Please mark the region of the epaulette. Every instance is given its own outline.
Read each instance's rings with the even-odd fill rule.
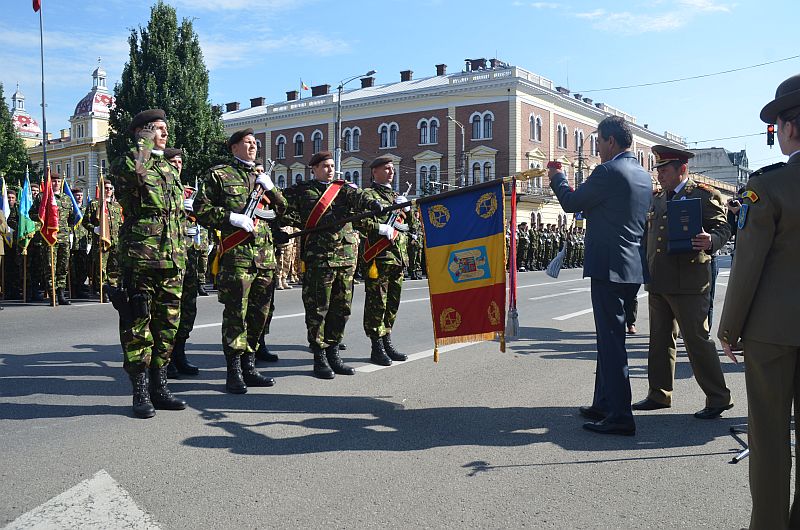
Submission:
[[[768,172],[782,167],[787,164],[784,162],[779,162],[774,164],[763,167],[757,170],[751,174],[751,177],[763,174]]]
[[[212,170],[215,170],[222,169],[228,166],[228,164],[220,164],[218,165],[214,166],[210,169]]]
[[[714,194],[716,190],[711,186],[706,183],[701,182],[697,182],[695,183],[697,187],[710,193]]]

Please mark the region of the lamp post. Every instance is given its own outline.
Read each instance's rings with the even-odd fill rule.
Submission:
[[[459,175],[461,178],[461,184],[466,186],[466,169],[467,155],[465,149],[465,130],[463,124],[458,121],[448,114],[446,118],[460,128],[462,137],[461,139],[462,155],[461,171],[460,171]]]
[[[341,133],[342,119],[341,115],[342,109],[342,95],[344,86],[353,80],[374,75],[377,71],[371,70],[366,73],[354,76],[345,80],[341,81],[337,89],[338,94],[337,101],[336,134],[336,144],[334,160],[335,164],[335,177],[340,179],[341,173],[342,152],[341,145]]]

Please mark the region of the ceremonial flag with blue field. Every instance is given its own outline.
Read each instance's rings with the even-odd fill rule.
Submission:
[[[83,217],[80,206],[77,201],[71,189],[70,185],[66,183],[66,178],[62,182],[62,192],[66,194],[69,199],[70,199],[72,207],[72,214],[70,222],[70,226],[74,228],[79,225],[82,221]]]
[[[441,198],[433,196],[418,201],[424,228],[424,245],[428,274],[435,343],[435,360],[441,345],[493,339],[504,333],[506,292],[505,265],[504,191],[502,178],[494,182],[443,194]]]

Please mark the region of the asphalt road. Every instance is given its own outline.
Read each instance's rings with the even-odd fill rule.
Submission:
[[[9,305],[0,315],[0,524],[15,528],[41,527],[148,528],[480,528],[740,528],[749,522],[748,465],[727,463],[741,447],[729,434],[729,427],[747,421],[743,367],[723,359],[723,369],[737,405],[719,420],[701,421],[691,416],[705,404],[683,350],[679,349],[673,409],[637,414],[636,437],[600,436],[583,431],[576,407],[590,402],[594,381],[595,339],[588,287],[579,270],[564,270],[556,281],[539,272],[520,273],[519,305],[521,336],[500,353],[497,341],[471,344],[442,353],[438,365],[431,360],[432,332],[426,281],[407,281],[393,342],[415,359],[382,370],[366,363],[370,346],[362,330],[363,286],[357,287],[343,358],[359,367],[357,375],[324,382],[311,377],[311,354],[307,352],[300,289],[278,291],[270,347],[282,360],[262,368],[278,385],[240,395],[224,394],[224,362],[220,345],[221,306],[214,296],[199,299],[198,323],[186,347],[190,359],[202,368],[199,376],[170,382],[170,387],[190,405],[182,412],[161,411],[150,421],[132,418],[129,381],[123,372],[114,311],[109,304],[79,303],[66,307]],[[634,401],[646,396],[647,299],[641,290],[638,333],[628,341]],[[718,283],[716,320],[720,314],[728,272],[726,260]]]

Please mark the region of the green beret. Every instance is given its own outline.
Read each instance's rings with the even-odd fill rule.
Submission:
[[[309,167],[313,167],[326,160],[333,159],[334,157],[330,151],[320,151],[312,156],[309,162]]]
[[[227,145],[229,149],[235,144],[241,141],[245,137],[249,135],[254,135],[254,131],[251,127],[246,129],[240,130],[233,133],[228,140]]]
[[[177,156],[183,157],[183,151],[179,148],[169,147],[165,149],[164,150],[164,158],[168,160],[169,160]]]
[[[385,165],[391,162],[393,162],[393,158],[386,156],[380,156],[375,159],[370,163],[369,167],[372,169]]]
[[[166,121],[166,116],[164,111],[160,109],[149,109],[140,112],[133,118],[129,127],[129,132],[132,133],[138,128],[142,127],[147,124],[156,121]]]

